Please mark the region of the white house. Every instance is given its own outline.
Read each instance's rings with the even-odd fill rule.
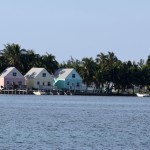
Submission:
[[[80,76],[76,71],[75,69],[71,68],[67,69],[58,69],[55,73],[55,86],[59,89],[75,90],[81,90],[82,86],[82,80]]]
[[[24,84],[25,86],[25,79],[23,75],[14,67],[9,67],[7,68],[1,73],[0,78],[0,86],[6,88],[14,88],[14,86],[15,86],[21,89],[23,86]]]
[[[32,68],[25,74],[24,78],[25,76],[25,82],[27,86],[28,89],[40,89],[49,90],[53,88],[54,80],[53,76],[49,74],[49,72],[44,68]]]

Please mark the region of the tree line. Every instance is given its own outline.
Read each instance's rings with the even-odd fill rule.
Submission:
[[[2,72],[5,68],[13,66],[17,68],[23,75],[33,67],[42,67],[52,74],[59,68],[73,68],[79,73],[82,78],[84,83],[88,86],[92,84],[94,84],[97,89],[103,89],[104,85],[106,88],[106,92],[110,93],[112,89],[114,89],[118,91],[118,93],[129,89],[133,89],[133,94],[135,86],[140,88],[138,89],[142,89],[143,87],[147,87],[147,89],[149,89],[150,83],[150,55],[145,62],[142,58],[139,62],[130,61],[123,62],[117,58],[117,56],[112,52],[107,52],[107,54],[101,53],[97,54],[96,58],[94,60],[91,56],[90,58],[86,57],[82,58],[82,60],[75,59],[71,57],[68,61],[62,63],[58,63],[54,55],[47,53],[45,55],[41,55],[37,54],[32,50],[21,49],[21,46],[18,44],[13,44],[8,44],[4,45],[4,49],[0,51],[0,72]]]

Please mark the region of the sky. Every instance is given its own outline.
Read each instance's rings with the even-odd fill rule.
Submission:
[[[4,44],[11,43],[9,44],[15,43],[28,50],[32,50],[41,55],[47,54],[46,52],[55,56],[57,61],[61,63],[68,60],[72,57],[80,60],[85,57],[92,57],[94,60],[98,54],[102,53],[106,54],[109,52],[114,52],[118,59],[124,61],[133,60],[138,61],[142,59],[146,60],[150,52],[150,0],[23,0],[25,1],[17,0],[0,0],[0,49],[4,49]]]

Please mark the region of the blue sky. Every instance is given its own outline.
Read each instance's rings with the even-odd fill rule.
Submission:
[[[141,58],[146,60],[148,55],[150,55],[150,21],[149,17],[150,11],[150,0],[23,0],[25,1],[17,0],[1,0],[0,9],[0,16],[1,20],[0,31],[0,49],[4,48],[3,44],[12,43],[20,44],[22,48],[33,49],[36,53],[43,54],[47,52],[53,54],[58,62],[66,61],[72,57],[77,59],[81,59],[84,57],[92,57],[95,59],[97,54],[101,52],[106,53],[110,51],[115,53],[117,57],[123,61],[132,60],[139,61]]]

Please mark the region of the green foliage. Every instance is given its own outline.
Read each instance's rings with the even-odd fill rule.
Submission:
[[[95,61],[92,57],[89,58],[85,57],[81,60],[75,59],[72,56],[69,61],[64,62],[60,65],[52,54],[46,53],[45,55],[41,55],[37,54],[32,50],[21,49],[21,46],[13,43],[14,44],[8,44],[4,45],[4,49],[0,51],[0,72],[1,72],[7,67],[14,66],[24,74],[30,69],[33,67],[43,67],[53,74],[58,68],[73,68],[79,73],[83,80],[83,81],[87,86],[93,84],[99,89],[103,88],[105,84],[107,90],[105,91],[110,93],[112,88],[117,89],[119,93],[119,90],[124,91],[125,89],[132,88],[134,93],[134,86],[146,87],[150,87],[150,54],[148,57],[145,64],[143,60],[142,59],[141,61],[136,63],[131,61],[123,62],[117,58],[113,52],[108,52],[107,54],[101,53],[97,54]]]
[[[46,53],[46,55],[39,56],[41,55],[37,54],[34,54],[36,53],[32,50],[29,50],[21,49],[21,46],[13,43],[14,44],[8,44],[4,45],[4,49],[2,51],[1,49],[0,58],[0,70],[2,71],[7,67],[13,66],[17,68],[20,72],[24,74],[33,67],[43,67],[49,71],[50,73],[54,73],[58,68],[59,63],[55,60],[55,56],[54,56],[50,54]]]

